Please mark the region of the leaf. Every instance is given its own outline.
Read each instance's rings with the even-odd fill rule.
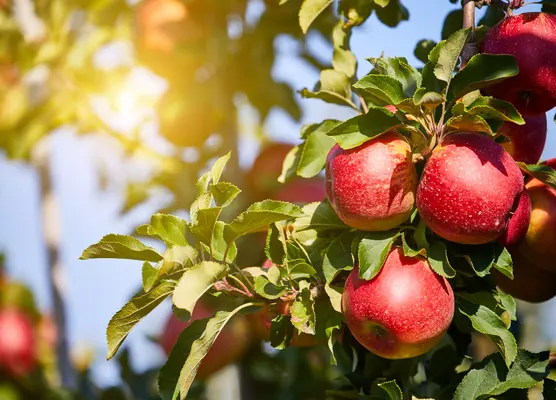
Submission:
[[[391,58],[387,57],[382,57],[378,58],[371,58],[367,60],[374,66],[372,73],[375,74],[386,75],[391,77],[398,81],[402,84],[402,88],[405,95],[404,97],[411,97],[416,89],[421,86],[422,79],[421,74],[402,57],[395,57]]]
[[[326,134],[335,127],[340,124],[340,121],[334,120],[326,120],[319,124],[314,124],[309,127],[310,131],[307,135],[306,141],[302,149],[301,157],[297,166],[297,175],[306,178],[310,178],[319,174],[325,166],[327,156],[332,147],[337,143]]]
[[[445,243],[438,241],[439,242],[434,242],[428,251],[428,259],[429,263],[434,271],[438,274],[446,278],[455,278],[456,272],[450,264],[448,257],[447,249]]]
[[[302,231],[310,229],[314,229],[320,232],[331,230],[340,230],[351,229],[341,221],[328,202],[315,202],[304,206],[303,209],[303,216],[296,219],[294,225],[297,231]]]
[[[278,286],[269,281],[266,277],[261,275],[262,276],[256,276],[254,280],[254,286],[256,293],[265,298],[270,300],[274,300],[280,298],[283,294],[285,292],[286,288],[282,286]]]
[[[498,293],[497,293],[501,307],[506,311],[507,311],[509,316],[512,321],[517,321],[517,303],[513,296],[508,294],[504,293],[498,288]]]
[[[338,312],[327,312],[325,332],[327,339],[328,346],[330,351],[331,362],[334,365],[338,364],[334,353],[334,346],[336,343],[336,332],[342,328],[343,319],[343,315]]]
[[[147,292],[153,287],[158,270],[156,267],[152,266],[153,265],[146,261],[143,263],[142,270],[142,282],[144,291]]]
[[[433,111],[437,107],[446,101],[445,97],[438,93],[429,91],[425,88],[418,88],[414,94],[413,99],[415,105],[422,105],[426,107],[429,111]]]
[[[377,384],[381,389],[385,391],[388,396],[388,400],[401,400],[403,399],[403,395],[401,390],[395,380],[385,382]]]
[[[220,182],[211,186],[211,192],[214,198],[217,207],[227,207],[237,196],[241,191],[238,187],[228,182]]]
[[[315,91],[310,91],[306,89],[301,90],[300,94],[306,98],[313,98],[320,99],[328,103],[342,105],[357,109],[352,100],[351,85],[350,78],[343,72],[331,69],[327,69],[320,72],[320,82]]]
[[[351,118],[329,131],[328,135],[332,137],[344,149],[349,149],[357,147],[369,140],[382,134],[402,124],[395,115],[381,107],[370,107],[368,113]]]
[[[469,105],[466,111],[470,114],[479,116],[485,119],[494,119],[502,121],[506,121],[515,123],[522,126],[525,122],[521,115],[511,103],[490,97],[483,96],[479,96]]]
[[[231,243],[241,236],[261,229],[274,222],[303,216],[301,208],[293,204],[274,200],[265,200],[265,201],[254,203],[244,212],[239,215],[224,228],[224,238],[227,243]]]
[[[149,291],[155,285],[163,279],[168,277],[191,266],[196,262],[198,255],[196,249],[190,246],[173,246],[167,249],[164,254],[164,260],[160,263],[155,276],[150,281],[150,285],[144,287],[145,291]]]
[[[464,315],[468,317],[474,329],[479,332],[484,334],[499,348],[503,355],[505,361],[508,366],[513,362],[517,354],[517,345],[514,337],[510,331],[508,331],[504,322],[496,313],[485,306],[480,304],[475,304],[465,299],[459,297],[457,303],[460,312]]]
[[[511,255],[507,249],[497,243],[493,243],[495,256],[494,263],[494,268],[509,278],[513,280],[513,263]]]
[[[477,132],[486,133],[490,135],[494,135],[490,126],[482,117],[473,114],[465,113],[460,115],[452,117],[446,122],[445,127],[446,132]]]
[[[493,266],[496,259],[496,256],[494,252],[494,249],[491,244],[488,244],[480,246],[473,246],[468,253],[464,257],[465,259],[479,277],[483,277],[487,275]]]
[[[181,218],[171,215],[157,213],[152,216],[150,224],[142,225],[137,228],[137,234],[155,237],[163,241],[168,246],[177,245],[182,246],[189,245],[186,238],[187,226],[187,221]]]
[[[220,280],[228,273],[229,269],[227,265],[210,261],[204,261],[185,271],[175,288],[172,301],[174,306],[178,309],[186,312],[179,316],[185,319],[189,319],[199,298],[218,281]]]
[[[395,105],[401,102],[407,97],[404,92],[401,82],[400,82],[394,78],[387,75],[372,74],[368,74],[353,85],[355,88],[372,95],[383,101],[387,105]]]
[[[434,47],[437,43],[432,40],[423,39],[418,42],[414,50],[414,54],[417,59],[424,63],[428,62],[428,58],[429,54]]]
[[[218,184],[220,180],[220,178],[227,164],[231,157],[231,151],[225,155],[218,158],[214,163],[210,170],[211,182],[214,185]]]
[[[438,60],[434,68],[434,74],[436,78],[447,83],[448,86],[451,80],[460,55],[468,39],[471,32],[471,28],[465,28],[457,31],[448,38],[440,49],[438,56]]]
[[[339,19],[333,30],[332,34],[334,49],[332,63],[334,69],[342,72],[351,79],[356,73],[357,60],[353,53],[350,51],[349,44],[351,33],[351,29],[344,29],[344,20]]]
[[[302,4],[299,13],[299,24],[303,33],[306,34],[310,26],[314,21],[326,8],[332,4],[333,0],[305,0]]]
[[[357,234],[351,231],[343,233],[332,241],[324,254],[322,267],[324,276],[327,283],[332,282],[340,271],[351,271],[354,267],[354,261],[351,249],[352,243]]]
[[[228,249],[228,243],[224,239],[224,232],[226,225],[223,221],[217,221],[214,227],[213,233],[212,244],[212,256],[216,261],[224,262],[224,256],[227,250],[226,258],[226,262],[233,262],[237,255],[237,247],[235,243],[231,243]],[[207,248],[209,251],[211,250]]]
[[[531,353],[523,349],[519,349],[515,361],[508,370],[500,354],[496,353],[484,359],[481,363],[474,365],[466,375],[458,386],[454,395],[454,400],[464,400],[485,399],[502,394],[511,389],[526,389],[534,386],[548,375],[548,352],[545,352],[537,354]]]
[[[215,207],[211,208],[199,209],[196,214],[196,220],[190,224],[190,230],[192,234],[193,234],[200,243],[203,243],[210,247],[214,233],[213,233],[215,225],[222,211],[222,207]]]
[[[311,293],[309,283],[306,281],[299,281],[299,292],[291,308],[291,322],[299,331],[307,334],[314,335],[315,331],[316,318],[314,306],[314,300]]]
[[[108,325],[106,336],[108,347],[108,352],[107,359],[111,359],[115,354],[133,327],[143,318],[158,306],[174,290],[175,284],[171,282],[164,282],[147,293],[140,293],[136,295],[113,316]]]
[[[303,279],[302,278],[306,279],[317,276],[317,271],[309,264],[303,260],[294,260],[292,261],[288,261],[289,274],[293,280]]]
[[[251,302],[240,306],[231,312],[223,311],[218,311],[212,318],[192,321],[190,325],[179,335],[177,342],[169,356],[168,360],[160,370],[158,380],[158,386],[160,395],[163,400],[168,400],[185,399],[188,393],[202,360],[206,355],[222,330],[232,317],[240,311],[248,307],[253,306]]]
[[[289,151],[284,159],[282,167],[282,171],[280,175],[277,180],[280,183],[285,183],[297,175],[297,171],[298,167],[301,157],[303,151],[304,143],[301,144],[294,147]]]
[[[521,162],[517,163],[524,172],[537,179],[554,189],[556,189],[556,171],[550,167],[546,165],[540,164],[532,164],[528,165]]]
[[[406,232],[402,232],[401,238],[402,238],[403,251],[405,256],[408,257],[413,258],[418,256],[427,257],[427,252],[426,248],[423,247],[418,250],[415,250],[409,246],[406,240]]]
[[[89,246],[82,254],[80,258],[81,260],[101,258],[111,258],[136,260],[156,262],[162,260],[163,256],[154,249],[145,245],[135,238],[125,235],[110,234],[105,236],[96,244]]]
[[[379,272],[384,264],[393,244],[396,239],[400,235],[400,231],[389,231],[385,232],[367,233],[361,240],[358,247],[359,275],[360,279],[365,280],[372,280]]]
[[[450,90],[454,98],[457,99],[470,92],[484,88],[502,81],[518,74],[519,70],[517,63],[514,56],[510,55],[478,54],[472,57],[463,69],[456,74],[452,81]]]
[[[270,332],[270,342],[271,346],[278,350],[282,350],[286,348],[289,344],[293,336],[294,328],[290,322],[290,318],[291,317],[279,314],[271,321]]]
[[[278,222],[270,225],[266,240],[265,255],[273,262],[277,264],[282,264],[286,253],[286,238],[284,232],[284,225]]]

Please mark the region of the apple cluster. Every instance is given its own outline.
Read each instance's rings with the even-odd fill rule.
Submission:
[[[465,245],[477,245],[498,241],[509,250],[513,258],[514,276],[513,281],[498,272],[493,273],[499,287],[506,292],[526,301],[542,303],[556,295],[556,191],[535,178],[525,179],[517,163],[538,164],[545,145],[547,130],[546,111],[556,106],[556,16],[542,13],[525,13],[507,18],[489,31],[484,39],[482,51],[489,54],[511,54],[516,58],[520,71],[516,76],[487,88],[486,94],[511,102],[524,117],[526,125],[518,126],[507,122],[502,124],[495,138],[475,132],[440,133],[436,147],[428,154],[422,171],[418,172],[410,145],[402,133],[394,129],[351,149],[334,146],[328,155],[326,163],[326,189],[328,200],[338,216],[345,224],[358,230],[375,232],[388,231],[407,222],[416,209],[420,219],[435,235],[449,242]],[[425,257],[407,258],[401,248],[392,247],[381,271],[371,280],[361,280],[357,266],[346,281],[342,302],[346,323],[354,337],[369,350],[385,358],[407,358],[422,354],[437,344],[450,325],[454,314],[454,293],[447,279],[435,274]],[[556,168],[556,158],[547,162],[548,166]]]

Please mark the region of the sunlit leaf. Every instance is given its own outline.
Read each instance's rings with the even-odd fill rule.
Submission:
[[[299,23],[303,33],[307,33],[308,29],[317,17],[327,8],[333,3],[333,0],[304,0],[301,6],[299,13]]]
[[[110,234],[105,236],[96,244],[89,246],[82,254],[80,258],[81,260],[100,258],[112,258],[136,260],[156,262],[162,260],[163,256],[154,249],[145,245],[137,239],[130,236],[124,235]]]

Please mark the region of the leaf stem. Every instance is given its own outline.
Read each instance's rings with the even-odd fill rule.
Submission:
[[[359,99],[361,104],[361,106],[365,114],[368,113],[369,110],[365,100],[364,99],[361,95],[359,95]]]
[[[235,276],[231,274],[227,276],[237,282],[238,284],[241,288],[246,296],[251,297],[255,296],[253,294],[240,279]]]

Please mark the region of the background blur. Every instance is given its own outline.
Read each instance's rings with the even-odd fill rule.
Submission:
[[[215,156],[233,148],[238,170],[248,171],[261,147],[268,141],[297,142],[301,125],[329,118],[348,119],[353,111],[314,100],[302,100],[295,91],[311,86],[320,79],[318,66],[328,64],[332,54],[330,40],[314,29],[304,41],[293,17],[291,34],[286,27],[258,31],[260,20],[277,14],[264,14],[272,2],[259,0],[241,1],[213,0],[190,2],[199,8],[198,30],[186,34],[203,36],[198,49],[182,59],[153,55],[157,62],[148,57],[150,42],[137,39],[142,33],[135,2],[81,1],[35,1],[15,1],[0,19],[0,41],[4,47],[0,65],[12,55],[19,59],[18,75],[28,89],[49,91],[30,96],[25,118],[40,122],[41,104],[56,99],[61,119],[47,122],[41,131],[27,122],[12,129],[0,143],[0,250],[5,254],[7,275],[30,286],[41,310],[49,314],[54,308],[48,279],[49,251],[45,244],[46,236],[57,246],[67,317],[69,343],[73,353],[93,352],[93,379],[104,387],[119,382],[115,361],[106,362],[105,327],[111,317],[141,285],[140,264],[118,260],[79,261],[82,250],[108,233],[128,233],[162,208],[183,215],[193,182],[191,176]],[[358,58],[359,77],[371,69],[363,57],[404,56],[415,66],[423,65],[413,55],[416,42],[424,38],[440,41],[442,24],[447,14],[458,7],[446,1],[406,2],[409,18],[393,28],[381,23],[375,15],[355,31],[350,44]],[[165,359],[161,349],[148,338],[158,336],[170,309],[170,305],[156,311],[134,330],[128,340],[133,365],[140,371],[160,365]],[[556,300],[534,307],[523,306],[536,320],[536,337],[529,347],[536,351],[556,342]],[[217,105],[215,132],[233,129],[238,140],[216,135],[181,144],[175,135],[193,135],[195,128],[207,125],[194,119],[207,112],[206,104]],[[177,107],[163,94],[171,93],[194,111],[189,117],[169,116],[178,131],[162,133],[164,113]],[[18,112],[16,92],[3,91],[0,119]],[[550,111],[548,140],[543,159],[556,157],[556,128]],[[225,31],[212,31],[206,27],[222,28],[218,21],[200,20],[212,16],[225,19]],[[300,110],[279,107],[294,97]],[[247,65],[243,69],[232,61],[217,57],[243,58]],[[294,92],[271,86],[271,82],[286,83]],[[164,69],[175,61],[180,67],[171,73]],[[39,166],[51,176],[40,180]],[[68,13],[79,12],[75,20],[68,21]],[[53,185],[45,195],[44,179]],[[161,97],[168,101],[160,112]],[[222,45],[231,51],[223,57]]]

